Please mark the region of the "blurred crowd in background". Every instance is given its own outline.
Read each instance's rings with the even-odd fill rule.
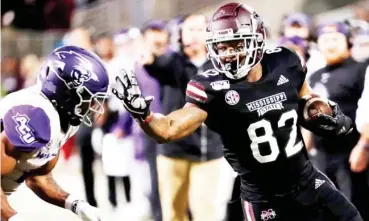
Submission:
[[[208,13],[223,1],[204,1],[192,7],[183,3],[185,10],[175,10],[179,15],[171,19],[172,13],[167,12],[147,14],[151,8],[165,8],[166,1],[150,1],[144,0],[135,2],[84,0],[45,1],[33,0],[14,0],[2,2],[2,12],[1,96],[37,83],[37,75],[45,56],[55,48],[64,45],[75,45],[96,52],[105,63],[111,77],[112,85],[123,70],[134,71],[145,95],[154,95],[155,99],[151,107],[154,112],[168,113],[183,106],[187,80],[193,75],[212,68],[211,62],[207,60],[204,39]],[[229,220],[242,220],[242,211],[231,205],[238,200],[237,182],[236,175],[222,157],[222,145],[217,135],[203,126],[191,136],[178,142],[158,145],[144,134],[118,101],[112,97],[106,104],[106,113],[96,119],[92,128],[83,126],[77,135],[63,147],[65,162],[73,155],[80,156],[86,199],[91,205],[100,206],[95,196],[93,161],[101,159],[103,170],[108,180],[108,198],[113,208],[118,207],[117,192],[124,192],[127,204],[134,204],[140,207],[141,212],[137,216],[137,220],[185,221],[189,218],[198,221]],[[270,38],[265,47],[270,48],[281,45],[294,49],[308,69],[307,77],[316,91],[324,96],[329,95],[326,88],[320,86],[328,81],[320,83],[313,77],[332,70],[324,69],[334,58],[339,65],[347,61],[366,67],[369,63],[369,7],[369,1],[292,1],[286,1],[286,12],[274,12],[281,7],[283,1],[263,0],[261,5],[252,1],[241,1],[255,7],[256,11],[261,11],[262,18],[266,17],[266,25]],[[369,206],[360,205],[369,198],[368,170],[364,168],[355,169],[347,160],[359,137],[347,147],[350,151],[339,152],[339,166],[328,166],[329,157],[318,157],[328,153],[306,131],[305,136],[311,156],[321,170],[325,171],[348,198],[354,200],[354,189],[359,189],[361,195],[366,195],[367,199],[360,199],[357,205],[368,221]],[[338,22],[348,30],[339,32],[345,36],[346,41],[324,42],[319,33],[319,25],[330,22]],[[101,14],[120,13],[108,6],[112,2],[120,2],[133,13],[115,17],[119,22],[110,23],[112,18],[103,21]],[[362,180],[344,184],[354,172],[364,174]],[[339,48],[347,48],[347,52],[325,46],[332,43]],[[347,170],[343,169],[340,178],[335,171],[347,164]],[[117,181],[123,183],[123,189],[116,188]],[[345,93],[346,99],[354,99],[352,95]],[[309,13],[293,12],[292,8],[296,11],[306,11]],[[174,7],[171,3],[168,10]],[[100,18],[99,24],[95,21]]]

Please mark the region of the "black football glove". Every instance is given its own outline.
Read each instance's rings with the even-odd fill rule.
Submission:
[[[321,136],[338,136],[350,134],[353,129],[352,119],[348,117],[342,112],[337,103],[330,101],[327,102],[331,107],[333,111],[333,115],[331,116],[325,114],[319,113],[313,118],[309,120],[305,120],[303,116],[303,110],[306,103],[306,99],[301,99],[300,102],[299,107],[301,115],[300,116],[300,125],[307,129],[311,131],[315,134]]]
[[[143,97],[135,75],[133,72],[129,72],[123,71],[122,79],[116,76],[116,81],[121,85],[123,89],[122,93],[115,88],[112,89],[112,93],[120,100],[121,100],[124,107],[131,114],[133,118],[140,122],[145,122],[145,120],[150,114],[150,104],[154,98],[153,96]]]

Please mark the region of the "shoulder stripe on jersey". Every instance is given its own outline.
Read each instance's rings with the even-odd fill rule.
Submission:
[[[197,88],[202,91],[205,91],[205,88],[202,84],[192,80],[188,83],[188,85],[192,85],[192,86]]]
[[[200,101],[204,103],[208,102],[207,101],[207,98],[204,98],[188,90],[187,89],[186,94],[187,96],[199,101]]]
[[[204,90],[202,89],[200,89],[200,85],[190,82],[187,86],[186,93],[189,97],[193,97],[195,99],[200,100],[204,102],[205,102],[209,99],[208,98]]]

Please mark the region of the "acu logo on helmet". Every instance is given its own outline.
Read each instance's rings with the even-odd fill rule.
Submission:
[[[83,85],[83,83],[90,80],[91,79],[95,81],[99,81],[97,74],[93,71],[93,64],[86,58],[80,54],[74,51],[59,51],[54,53],[60,58],[58,59],[67,59],[71,57],[80,62],[76,64],[73,66],[73,70],[70,73],[73,80],[72,82],[74,86],[78,86]]]

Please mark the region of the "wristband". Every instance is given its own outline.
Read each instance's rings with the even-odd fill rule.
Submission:
[[[75,197],[76,196],[69,195],[65,201],[65,208],[69,210],[70,210],[75,213],[76,211],[77,204],[82,201],[84,201],[80,199]]]
[[[150,113],[145,119],[143,122],[145,124],[151,123],[150,122],[150,120],[151,122],[154,116],[152,112],[150,112]]]

